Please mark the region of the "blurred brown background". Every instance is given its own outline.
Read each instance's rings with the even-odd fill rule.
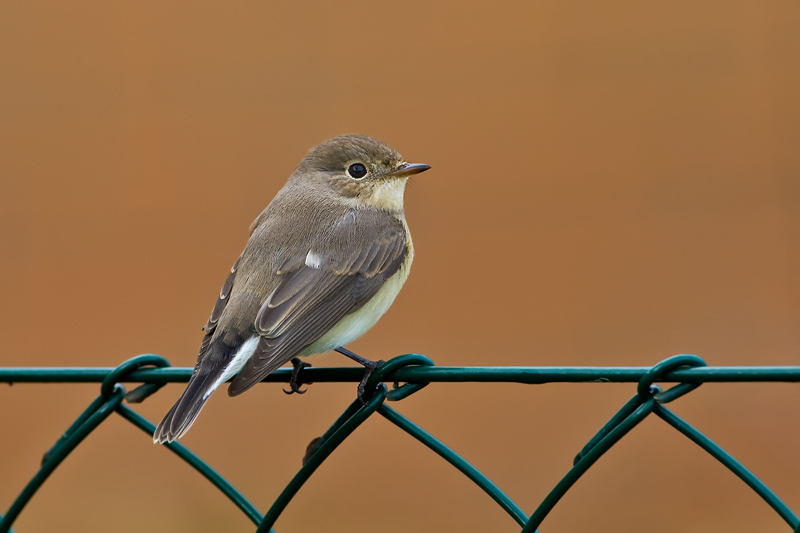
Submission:
[[[374,136],[434,169],[412,181],[405,199],[417,253],[412,275],[392,309],[372,331],[350,348],[374,359],[419,351],[442,365],[649,365],[678,352],[696,353],[713,365],[792,365],[800,363],[800,149],[800,5],[796,1],[443,3],[77,2],[4,2],[0,7],[0,201],[3,346],[0,365],[113,366],[139,353],[160,353],[177,366],[193,365],[205,322],[227,271],[245,243],[248,227],[313,144],[349,131]],[[635,385],[447,385],[431,386],[395,407],[451,446],[497,483],[529,513],[566,472],[575,453],[635,391]],[[597,464],[553,511],[541,531],[782,532],[789,528],[737,478],[656,418],[645,421]],[[378,416],[368,422],[321,467],[276,525],[279,532],[519,531],[514,523],[471,482]],[[120,417],[112,416],[58,470],[17,521],[15,531],[253,531],[249,521],[201,477]],[[235,400],[218,394],[183,441],[243,491],[263,512],[297,470],[307,441],[323,432],[355,395],[355,384],[316,384],[306,396],[285,396],[278,385],[264,385]],[[795,385],[709,384],[673,405],[675,410],[745,463],[798,512],[800,389]],[[39,458],[98,393],[98,385],[20,385],[0,387],[0,514],[4,512],[38,466]],[[182,390],[172,384],[136,408],[157,422]],[[347,365],[345,358],[332,354],[312,361],[316,365]]]

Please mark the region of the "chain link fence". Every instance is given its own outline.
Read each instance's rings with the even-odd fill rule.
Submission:
[[[165,446],[195,469],[236,505],[254,523],[256,533],[274,533],[273,526],[289,503],[327,457],[368,418],[377,413],[422,443],[478,486],[517,523],[523,533],[534,533],[559,501],[591,466],[605,453],[648,416],[655,415],[722,464],[745,483],[787,523],[787,532],[800,533],[800,518],[757,477],[722,448],[665,406],[708,382],[800,382],[800,367],[709,367],[696,355],[677,355],[650,367],[436,367],[429,358],[418,354],[407,354],[389,360],[370,376],[363,401],[355,400],[309,449],[303,465],[264,515],[229,482],[178,441]],[[572,467],[529,516],[494,483],[450,448],[386,403],[399,401],[434,382],[484,382],[532,384],[601,382],[638,384],[636,393],[588,442],[574,459]],[[143,355],[131,359],[114,368],[0,368],[0,383],[101,383],[100,394],[81,414],[43,457],[41,466],[0,519],[0,533],[10,532],[13,523],[37,491],[67,456],[95,429],[114,412],[143,431],[149,440],[156,426],[126,405],[141,402],[168,382],[188,382],[192,368],[172,368],[167,360],[157,355]],[[360,382],[364,371],[357,368],[307,368],[301,375],[305,382]],[[288,382],[291,370],[281,369],[268,376],[266,382]],[[140,384],[128,392],[121,383]],[[656,383],[672,383],[671,388],[664,388]]]

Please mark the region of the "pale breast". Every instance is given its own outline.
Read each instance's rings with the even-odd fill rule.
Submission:
[[[408,276],[413,254],[409,249],[408,257],[397,273],[388,279],[375,296],[354,313],[348,314],[319,339],[302,351],[299,355],[300,357],[327,352],[336,348],[345,346],[359,337],[369,330],[389,308],[397,296]]]

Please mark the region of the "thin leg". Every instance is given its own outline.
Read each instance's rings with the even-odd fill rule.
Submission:
[[[363,398],[365,390],[366,383],[373,371],[385,363],[383,360],[373,361],[362,357],[343,347],[340,347],[335,349],[335,350],[360,364],[365,367],[365,372],[363,377],[357,388],[359,400],[363,403],[365,403]]]
[[[301,390],[298,380],[301,371],[305,368],[311,367],[312,365],[303,361],[296,357],[291,359],[291,361],[293,368],[289,384],[290,390],[283,389],[283,392],[287,394],[292,394],[296,393],[303,394],[308,390]]]

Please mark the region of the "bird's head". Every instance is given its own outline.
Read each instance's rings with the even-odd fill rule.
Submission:
[[[428,165],[407,163],[398,152],[387,145],[373,138],[357,135],[343,135],[326,141],[313,148],[304,159],[295,173],[295,179],[309,179],[313,187],[327,187],[335,194],[357,205],[393,211],[403,211],[403,194],[408,177],[430,169]]]

